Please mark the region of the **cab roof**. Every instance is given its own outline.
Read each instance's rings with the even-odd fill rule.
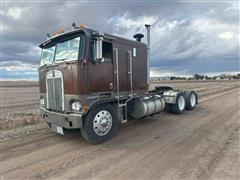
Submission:
[[[94,34],[99,33],[99,32],[93,29],[89,28],[79,28],[72,30],[61,33],[57,33],[57,34],[52,36],[48,39],[40,44],[39,47],[42,48],[46,48],[50,47],[57,42],[69,37],[73,37],[79,35],[81,33],[83,33],[89,36]],[[116,40],[127,41],[131,43],[134,43],[140,45],[146,45],[145,43],[141,42],[131,39],[129,39],[115,35],[107,33],[104,33],[104,37],[108,39]]]

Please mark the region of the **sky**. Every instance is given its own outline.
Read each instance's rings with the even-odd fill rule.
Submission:
[[[14,2],[3,0],[1,3],[1,46],[0,79],[13,79],[17,80],[28,79],[38,79],[38,72],[41,50],[38,46],[41,42],[46,41],[46,33],[53,33],[61,29],[70,30],[73,22],[78,25],[83,24],[100,31],[110,33],[132,39],[135,33],[141,33],[146,35],[144,24],[151,24],[151,44],[150,67],[150,75],[154,77],[163,76],[193,76],[195,73],[213,75],[227,73],[236,73],[240,71],[239,30],[239,1],[210,1],[172,1],[124,1],[49,1],[44,0],[38,1],[14,1]],[[147,41],[144,37],[143,42]]]

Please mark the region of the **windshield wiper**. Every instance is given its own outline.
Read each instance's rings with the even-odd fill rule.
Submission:
[[[45,64],[40,67],[43,67],[48,68],[48,67],[52,65],[53,64]]]
[[[59,59],[56,61],[65,61],[67,59],[65,58],[61,58],[63,59]]]
[[[56,61],[60,61],[65,63],[66,65],[69,64],[66,60],[66,58],[61,58],[63,59],[59,59]]]

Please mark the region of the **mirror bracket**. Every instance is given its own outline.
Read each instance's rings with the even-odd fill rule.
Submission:
[[[102,55],[102,44],[104,35],[103,33],[95,32],[93,33],[94,37],[94,46],[95,58],[94,58],[96,62],[101,62],[103,58]]]
[[[103,37],[96,37],[96,44],[95,42],[96,48],[95,46],[96,54],[95,52],[96,56],[96,60],[101,60],[102,58],[102,47]]]

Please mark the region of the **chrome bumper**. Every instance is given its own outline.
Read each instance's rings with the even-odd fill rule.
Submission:
[[[82,115],[80,114],[73,114],[75,113],[67,114],[60,113],[49,111],[43,108],[41,108],[41,115],[44,120],[48,123],[54,124],[58,126],[60,126],[64,128],[69,129],[81,128],[82,126]]]

